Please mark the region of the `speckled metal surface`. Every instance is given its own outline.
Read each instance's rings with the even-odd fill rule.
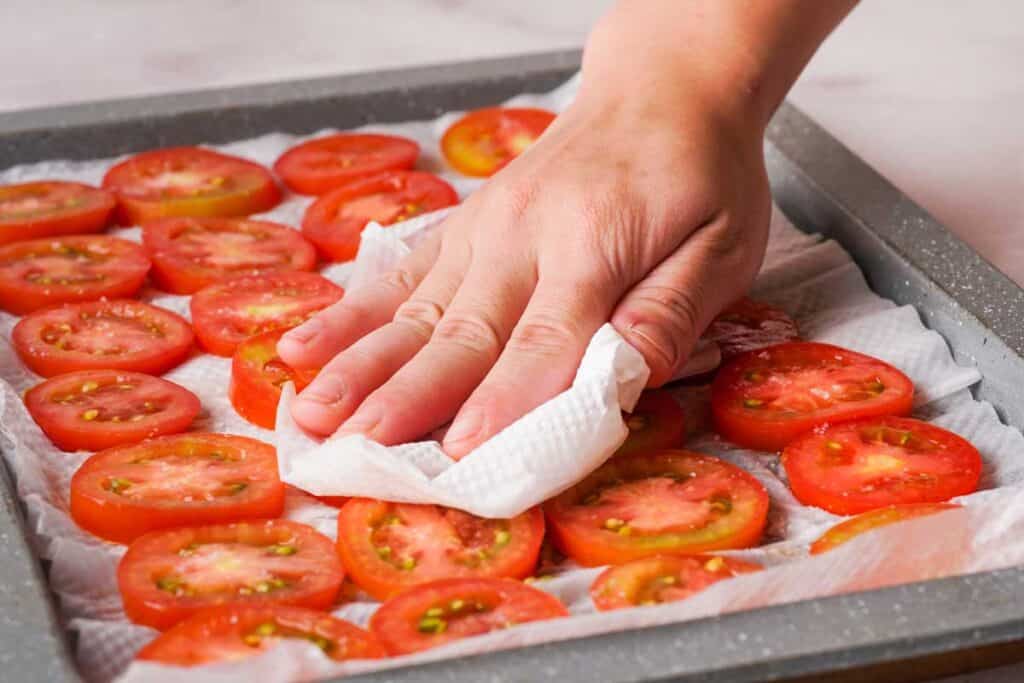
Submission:
[[[466,682],[559,681],[774,681],[846,671],[951,653],[981,646],[1024,640],[1024,570],[1013,569],[779,606],[686,623],[587,638],[351,678],[346,681]],[[776,200],[799,228],[827,233],[850,250],[877,291],[897,302],[915,304],[927,323],[946,337],[960,362],[976,363],[985,376],[977,395],[994,403],[1006,421],[1024,426],[1024,293],[796,109],[784,105],[771,126],[766,154]],[[352,127],[366,122],[430,117],[444,110],[494,103],[519,92],[547,90],[569,76],[578,65],[579,53],[571,52],[375,74],[102,103],[0,116],[0,168],[45,158],[93,158],[163,145],[229,141],[275,130],[307,132],[326,126]],[[0,494],[0,642],[0,680],[76,681],[63,631],[56,620],[38,561],[31,554],[11,483],[4,472]]]

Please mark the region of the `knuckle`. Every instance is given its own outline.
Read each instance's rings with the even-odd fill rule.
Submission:
[[[489,356],[496,359],[501,347],[501,338],[495,326],[483,316],[466,313],[458,313],[449,311],[435,327],[431,342],[458,346],[478,354]]]
[[[426,341],[430,337],[438,323],[442,318],[444,311],[441,306],[434,302],[422,299],[410,299],[399,306],[394,316],[393,322],[406,325]]]
[[[417,278],[407,269],[400,267],[389,271],[380,276],[379,283],[384,286],[406,296],[413,292],[418,284]]]
[[[682,362],[688,345],[701,329],[702,309],[695,294],[672,286],[649,286],[634,291],[635,309],[641,312],[637,321],[627,327],[626,336],[647,352],[645,356],[652,367],[652,379],[659,383],[666,380]]]
[[[576,332],[570,324],[556,317],[544,315],[535,315],[521,323],[516,329],[507,344],[507,348],[515,352],[542,356],[559,357],[565,355],[567,351],[575,351],[579,345]]]
[[[507,178],[500,182],[495,184],[492,189],[493,195],[499,206],[508,213],[511,220],[518,220],[525,216],[536,199],[539,187],[536,181],[526,178]]]
[[[641,286],[635,291],[635,295],[641,306],[649,310],[652,318],[676,332],[683,334],[693,334],[699,329],[702,317],[702,308],[698,302],[699,297],[692,292],[678,287],[662,285]]]

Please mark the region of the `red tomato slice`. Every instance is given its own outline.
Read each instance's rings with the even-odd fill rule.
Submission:
[[[18,322],[11,333],[14,347],[22,361],[35,373],[47,377],[81,370],[110,369],[160,374],[181,363],[189,355],[193,340],[192,328],[183,318],[167,310],[136,301],[126,300],[105,300],[62,305],[33,312]]]
[[[178,147],[143,152],[114,165],[105,175],[102,186],[117,195],[119,223],[134,225],[158,218],[174,216],[243,216],[267,211],[279,203],[281,194],[269,171],[260,165],[243,159],[196,147]]]
[[[442,578],[527,577],[535,566],[544,534],[544,520],[540,509],[532,509],[510,520],[496,520],[480,518],[461,511],[438,506],[393,503],[357,498],[345,503],[338,517],[338,552],[352,580],[364,590],[379,599],[385,599],[410,586]]]
[[[849,515],[895,504],[940,502],[976,491],[982,467],[981,455],[970,443],[953,433],[930,424],[909,418],[879,417],[841,423],[808,433],[786,446],[781,461],[794,494],[804,504],[818,506],[836,514]]]
[[[390,171],[347,183],[321,196],[307,209],[302,222],[302,233],[315,244],[323,259],[341,262],[353,260],[358,250],[361,232],[369,222],[374,221],[385,226],[458,203],[458,194],[446,181],[429,173],[413,171]]]
[[[444,134],[441,141],[441,149],[445,158],[451,166],[464,175],[479,177],[491,176],[524,151],[538,138],[555,118],[555,114],[541,109],[493,107],[472,111],[454,123]]]
[[[373,659],[387,656],[383,647],[372,634],[348,622],[317,611],[293,607],[248,605],[215,607],[204,610],[165,631],[139,651],[136,660],[152,661],[175,666],[188,667],[219,662],[233,662],[260,654],[287,640],[306,641],[318,647],[333,660]]]
[[[891,524],[926,516],[961,507],[955,504],[945,503],[922,503],[893,505],[866,512],[833,526],[810,546],[810,554],[815,555],[826,552],[846,543],[860,535]]]
[[[667,450],[610,460],[582,481],[544,504],[552,539],[563,552],[584,566],[616,564],[661,554],[683,555],[754,546],[761,537],[769,505],[768,495],[761,483],[744,470],[711,456],[682,450]]]
[[[0,308],[19,315],[52,305],[108,298],[126,298],[135,294],[144,282],[150,263],[142,248],[129,241],[98,235],[57,237],[13,243],[0,247]]]
[[[106,191],[79,183],[59,181],[44,181],[10,185],[0,185],[0,244],[45,237],[92,233],[100,232],[109,224],[116,205],[114,197]]]
[[[783,311],[768,304],[747,298],[743,298],[720,313],[705,332],[704,337],[718,343],[723,360],[727,360],[743,353],[799,339],[799,330],[795,322]]]
[[[140,373],[112,370],[88,370],[56,376],[30,389],[25,395],[25,404],[33,418],[55,445],[66,451],[103,449],[186,430],[201,410],[200,402],[192,392],[172,382]]]
[[[71,481],[71,514],[79,526],[107,540],[126,543],[150,531],[188,525],[223,523],[245,519],[259,519],[280,516],[284,503],[284,484],[279,480],[274,447],[242,436],[206,433],[188,433],[162,437],[102,451],[89,458],[74,474]]]
[[[419,146],[415,141],[402,137],[379,134],[340,133],[304,142],[286,151],[274,164],[274,170],[292,191],[308,195],[320,195],[355,179],[386,171],[411,169],[419,154]]]
[[[208,286],[195,294],[190,303],[192,318],[197,336],[202,346],[212,353],[231,357],[241,342],[252,336],[275,329],[294,327],[342,297],[343,289],[316,273],[294,272],[237,278]]]
[[[736,444],[756,450],[777,451],[799,435],[822,424],[871,416],[908,414],[912,407],[914,390],[911,380],[898,370],[880,360],[831,345],[808,342],[790,342],[743,354],[722,368],[713,382],[711,402],[715,426],[720,434]]]
[[[181,528],[149,533],[137,539],[129,546],[118,567],[117,576],[126,615],[135,623],[164,630],[206,608],[218,605],[287,605],[327,611],[332,606],[344,579],[344,571],[334,552],[332,541],[308,526],[285,520],[270,520]]]
[[[597,610],[605,611],[638,606],[646,606],[683,600],[724,579],[761,570],[761,565],[722,556],[695,555],[691,556],[658,556],[641,559],[606,569],[596,580],[589,591]]]
[[[153,260],[153,279],[160,288],[176,294],[191,294],[206,286],[232,277],[292,271],[311,271],[316,265],[316,250],[297,230],[271,222],[228,218],[169,218],[148,223],[143,226],[143,241]]]
[[[287,382],[293,382],[297,391],[301,391],[317,374],[318,370],[296,370],[285,364],[278,355],[276,349],[278,342],[287,329],[283,328],[250,337],[238,345],[233,356],[231,378],[228,391],[229,398],[236,411],[249,422],[268,429],[274,429],[278,404],[280,400],[283,385]]]
[[[370,631],[375,634],[388,652],[393,655],[410,654],[458,640],[525,623],[569,616],[566,608],[552,595],[510,579],[478,578],[452,578],[419,585],[406,591],[384,603],[370,619]]]
[[[669,392],[658,390],[648,390],[642,393],[632,413],[622,415],[630,433],[625,441],[614,454],[620,456],[678,447],[683,444],[686,428],[686,417],[682,408]]]

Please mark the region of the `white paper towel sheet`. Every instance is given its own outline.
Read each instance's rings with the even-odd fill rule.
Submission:
[[[732,447],[706,430],[707,387],[689,386],[674,390],[696,427],[687,447],[717,455],[745,468],[764,482],[773,501],[764,546],[734,554],[764,563],[770,569],[717,584],[682,603],[596,614],[586,592],[599,570],[575,568],[569,563],[535,585],[558,596],[570,608],[571,618],[520,626],[409,657],[373,662],[333,663],[308,643],[290,643],[245,662],[200,667],[188,673],[193,683],[300,680],[701,617],[734,610],[1024,563],[1024,436],[1001,423],[990,405],[973,400],[966,388],[980,379],[975,369],[956,366],[942,338],[924,328],[915,310],[875,297],[847,253],[836,244],[796,230],[776,212],[766,259],[753,294],[785,309],[798,320],[806,338],[833,343],[882,358],[911,376],[918,391],[917,415],[961,434],[979,447],[985,461],[981,492],[962,498],[965,508],[892,526],[821,556],[807,557],[807,544],[840,518],[800,504],[789,493],[775,457]],[[433,500],[493,515],[510,514],[557,491],[601,461],[624,432],[617,409],[632,403],[646,373],[637,355],[607,327],[594,338],[572,389],[522,420],[455,465],[432,444],[413,444],[387,449],[354,437],[317,447],[286,423],[277,436],[285,478],[319,493],[364,494],[407,500]],[[0,444],[27,506],[38,552],[51,561],[50,579],[66,623],[78,633],[78,663],[89,680],[178,681],[181,671],[152,664],[129,664],[133,655],[155,632],[126,622],[113,573],[124,548],[98,540],[79,530],[67,516],[69,477],[87,456],[57,451],[30,419],[19,397],[39,380],[18,361],[8,343],[15,317],[0,313],[0,337],[6,345],[0,355]],[[205,409],[195,429],[236,433],[275,442],[275,433],[250,425],[235,414],[227,399],[230,360],[198,354],[166,376],[197,393]],[[367,230],[357,264],[326,267],[323,274],[350,288],[373,277],[407,250],[437,217],[424,217],[393,228]],[[437,141],[455,113],[436,120],[372,127],[417,139],[424,149],[420,167],[443,175],[465,196],[481,182],[452,175],[438,158]],[[59,177],[97,184],[113,160],[81,162],[46,162],[0,171],[0,183]],[[337,511],[298,490],[289,491],[285,516],[311,525],[333,538]],[[301,137],[272,134],[217,148],[267,165]],[[515,97],[513,103],[561,110],[573,96],[574,81],[548,95]],[[297,226],[310,199],[291,196],[265,218]],[[364,625],[377,606],[367,598],[339,606],[337,615]],[[146,290],[144,299],[188,316],[187,298]],[[116,233],[137,240],[137,228]]]

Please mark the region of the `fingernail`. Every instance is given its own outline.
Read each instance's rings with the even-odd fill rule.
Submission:
[[[317,318],[313,318],[294,328],[283,335],[281,341],[294,342],[294,343],[305,344],[318,334],[321,330],[322,324]]]
[[[483,426],[484,418],[484,414],[482,410],[473,408],[469,410],[464,414],[459,416],[449,429],[445,437],[444,444],[448,445],[455,444],[471,438],[479,434]]]
[[[324,405],[339,403],[345,395],[346,389],[343,381],[337,376],[333,374],[325,374],[316,378],[314,382],[297,396],[297,401],[308,401]]]

